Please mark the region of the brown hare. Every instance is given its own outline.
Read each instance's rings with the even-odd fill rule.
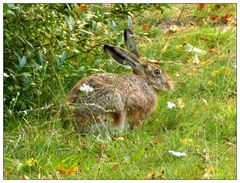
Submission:
[[[124,34],[124,38],[127,46],[127,50],[119,47],[108,45],[104,45],[103,49],[110,55],[120,64],[130,66],[133,70],[133,74],[97,73],[82,79],[76,84],[69,94],[68,99],[68,104],[72,107],[72,112],[65,114],[65,117],[69,118],[67,122],[72,121],[80,132],[88,130],[91,125],[108,122],[110,121],[111,126],[116,128],[123,129],[126,121],[131,128],[136,127],[140,127],[145,119],[155,110],[157,103],[157,96],[158,92],[171,90],[174,87],[171,79],[165,71],[160,68],[158,63],[140,60],[140,55],[137,47],[132,37],[133,33],[132,29],[125,29]],[[71,118],[69,113],[73,114]]]

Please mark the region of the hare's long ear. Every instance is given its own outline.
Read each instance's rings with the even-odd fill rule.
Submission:
[[[137,58],[140,58],[140,54],[137,46],[133,38],[134,32],[130,29],[128,28],[124,30],[124,38],[127,48],[128,51],[136,55]]]
[[[139,73],[140,75],[143,71],[143,67],[139,59],[132,53],[122,48],[114,46],[108,45],[107,44],[103,46],[104,50],[116,60],[119,64],[131,66],[137,75]]]

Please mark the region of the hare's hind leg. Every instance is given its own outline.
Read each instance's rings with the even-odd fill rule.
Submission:
[[[116,110],[113,114],[113,120],[115,127],[117,127],[119,129],[124,130],[126,115],[125,111],[123,110]]]
[[[122,131],[124,130],[125,126],[126,115],[125,106],[121,96],[119,93],[115,93],[113,99],[112,97],[112,102],[111,100],[113,107],[113,112],[112,114],[114,127]]]

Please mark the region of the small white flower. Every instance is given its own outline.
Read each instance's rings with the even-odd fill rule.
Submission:
[[[176,107],[176,105],[175,104],[171,102],[167,102],[167,107],[170,109],[172,109]]]
[[[176,152],[172,150],[169,150],[168,152],[175,156],[179,156],[178,157],[182,156],[186,156],[188,155],[184,152]]]
[[[25,110],[23,111],[24,115],[27,115],[27,111]]]
[[[90,86],[84,83],[82,86],[81,85],[79,89],[81,89],[79,90],[86,93],[87,95],[88,93],[93,91],[93,88]]]

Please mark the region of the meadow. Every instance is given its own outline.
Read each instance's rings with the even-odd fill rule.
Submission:
[[[236,179],[237,170],[236,153],[236,37],[236,4],[129,4],[52,4],[4,4],[4,136],[3,143],[4,179],[142,179],[166,179],[170,180],[215,179]],[[144,123],[141,129],[127,130],[108,139],[91,134],[84,136],[75,132],[73,128],[62,129],[60,114],[68,93],[78,80],[93,73],[107,72],[118,73],[131,73],[131,69],[119,65],[102,50],[103,44],[110,44],[125,47],[123,37],[123,29],[129,26],[134,30],[142,57],[151,60],[159,60],[163,69],[167,71],[174,81],[174,91],[159,93],[157,109]],[[172,108],[168,108],[168,101],[176,105]],[[173,154],[168,151],[181,152],[180,154]]]

